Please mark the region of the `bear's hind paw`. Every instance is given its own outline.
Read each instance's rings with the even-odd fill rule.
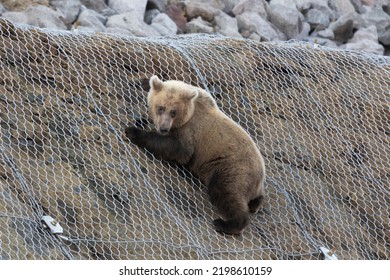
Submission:
[[[233,220],[225,221],[221,219],[215,219],[213,222],[214,227],[217,232],[232,235],[241,235],[241,234],[247,225],[248,225],[249,221],[248,219],[237,220]]]

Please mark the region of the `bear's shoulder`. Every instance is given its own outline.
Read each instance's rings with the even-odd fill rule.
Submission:
[[[204,105],[205,107],[210,109],[217,108],[217,105],[215,100],[210,93],[200,88],[197,88],[197,89],[199,93],[197,98],[196,101],[200,104]]]

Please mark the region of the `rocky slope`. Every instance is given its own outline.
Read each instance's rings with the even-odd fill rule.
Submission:
[[[115,33],[124,35],[147,36],[162,36],[186,33],[204,33],[211,34],[216,33],[232,37],[252,39],[256,41],[294,40],[304,40],[331,47],[389,55],[390,45],[390,2],[386,0],[230,0],[68,0],[24,0],[16,1],[4,0],[0,6],[0,16],[13,22],[29,24],[41,27],[55,29],[66,29],[81,32],[87,31]]]
[[[322,258],[319,251],[320,246],[334,249],[339,259],[390,259],[389,215],[389,124],[390,60],[386,57],[335,51],[310,45],[267,43],[217,37],[197,36],[162,38],[126,38],[99,33],[87,35],[19,28],[0,18],[0,259],[315,259]],[[215,216],[202,185],[185,170],[160,161],[127,141],[124,136],[124,128],[130,123],[148,124],[139,121],[146,116],[145,97],[148,90],[148,78],[155,73],[164,79],[179,79],[210,90],[223,110],[242,125],[252,135],[266,159],[267,173],[265,206],[253,217],[249,229],[240,238],[217,235],[210,222]],[[42,214],[53,216],[64,229],[64,240],[56,237],[43,227],[40,221]]]

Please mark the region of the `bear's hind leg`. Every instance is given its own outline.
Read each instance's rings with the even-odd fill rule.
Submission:
[[[230,181],[228,177],[215,173],[212,177],[208,185],[208,191],[211,203],[215,206],[221,218],[214,220],[213,224],[217,232],[221,232],[232,235],[240,235],[244,229],[249,225],[249,210],[247,202],[241,195],[241,194],[237,189],[238,187],[234,182]]]

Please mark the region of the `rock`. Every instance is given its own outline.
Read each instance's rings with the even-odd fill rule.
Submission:
[[[390,3],[389,1],[386,5],[382,5],[383,10],[389,15],[390,15]]]
[[[363,23],[365,27],[368,27],[372,25],[375,25],[377,29],[378,37],[379,42],[380,42],[384,45],[390,45],[390,15],[385,12],[384,11],[381,6],[375,6],[369,11],[362,15]]]
[[[104,0],[80,0],[81,4],[88,8],[97,12],[101,14],[102,16],[109,17],[113,15],[117,14],[117,12],[106,5],[106,1]]]
[[[65,23],[69,26],[75,21],[79,14],[81,6],[80,0],[70,0],[66,1],[60,0],[50,0],[50,5],[61,12],[65,17]]]
[[[241,15],[241,14],[249,12],[259,14],[263,19],[267,19],[267,14],[265,1],[263,0],[241,0],[233,9],[232,11],[235,16]]]
[[[0,16],[7,11],[3,5],[4,4],[0,4]]]
[[[367,28],[362,28],[355,32],[355,33],[352,39],[349,40],[348,43],[352,42],[353,43],[358,42],[361,40],[367,40],[372,41],[377,43],[378,41],[378,35],[376,27],[373,25]]]
[[[317,10],[328,16],[328,17],[331,22],[336,20],[337,18],[337,17],[336,13],[327,6],[325,4],[325,6],[317,4],[314,4],[312,8]]]
[[[361,0],[350,0],[350,1],[354,8],[356,12],[361,14],[365,12],[366,10],[366,9],[363,5]]]
[[[158,31],[152,27],[143,22],[143,19],[139,21],[139,14],[135,15],[136,11],[124,13],[122,14],[114,15],[108,18],[106,25],[107,28],[119,28],[128,30],[132,34],[136,36],[158,36],[160,35]]]
[[[106,1],[104,0],[80,0],[80,3],[86,7],[90,9],[94,10],[98,12],[101,12],[109,8],[106,4]]]
[[[165,12],[165,10],[166,0],[148,0],[147,2],[146,11],[150,10],[151,9],[156,9],[160,11],[161,12]]]
[[[284,6],[292,9],[296,9],[297,8],[296,4],[294,0],[293,1],[289,0],[271,0],[270,3],[270,5],[275,5],[275,4]]]
[[[373,25],[367,28],[362,28],[355,32],[353,38],[348,41],[349,42],[342,47],[346,49],[346,50],[350,50],[368,52],[380,55],[384,55],[384,47],[380,44],[378,42],[378,35],[377,31],[376,26]]]
[[[296,6],[298,10],[299,11],[303,14],[306,14],[310,9],[314,9],[319,11],[328,16],[328,17],[330,21],[334,21],[336,18],[335,12],[331,10],[328,6],[328,0],[295,0]]]
[[[308,37],[311,30],[311,29],[310,25],[306,22],[303,22],[302,26],[302,30],[301,33],[297,35],[295,39],[299,40],[303,40]]]
[[[180,4],[176,4],[178,5],[170,5],[166,7],[166,13],[176,24],[178,29],[178,33],[184,33],[186,26],[187,20],[185,16],[185,9],[184,5]]]
[[[209,22],[205,21],[200,17],[196,17],[198,18],[193,19],[189,22],[187,22],[185,30],[186,33],[203,33],[210,34],[214,32],[214,29]]]
[[[186,3],[187,4],[191,2],[197,2],[204,5],[208,5],[213,7],[219,10],[223,10],[225,7],[224,0],[187,0]]]
[[[370,6],[372,7],[377,1],[378,0],[359,0],[361,1],[363,5]]]
[[[144,18],[144,22],[148,24],[151,24],[153,19],[159,14],[160,14],[160,11],[157,9],[150,9],[145,12]]]
[[[328,0],[294,0],[295,4],[297,9],[302,12],[302,11],[314,8],[318,9],[320,7],[328,7]]]
[[[329,16],[322,12],[316,9],[310,9],[305,15],[305,20],[310,26],[311,30],[317,30],[317,31],[326,29],[329,26],[330,22]]]
[[[338,46],[335,42],[329,39],[312,36],[309,36],[311,37],[306,38],[307,41],[312,43],[331,48],[337,48]]]
[[[132,13],[132,15],[138,19],[138,21],[143,21],[145,11],[146,11],[147,0],[108,0],[108,6],[119,14]]]
[[[11,22],[19,24],[29,24],[29,17],[23,12],[14,12],[10,11],[12,12],[5,12],[0,16],[3,18]]]
[[[34,6],[27,9],[26,13],[27,13],[30,19],[29,24],[43,28],[54,29],[59,29],[63,30],[67,29],[66,25],[62,19],[64,18],[62,13],[53,10],[45,6],[37,5],[39,6]]]
[[[329,7],[336,12],[336,14],[337,18],[345,14],[353,13],[355,12],[355,8],[354,7],[349,0],[329,0]]]
[[[233,9],[241,0],[222,0],[225,6],[223,10],[223,12],[224,12],[229,15],[232,16],[234,16]]]
[[[83,31],[87,31],[104,32],[105,30],[105,24],[107,20],[106,17],[103,16],[97,12],[93,10],[85,8],[82,8],[82,10],[77,20],[77,24],[75,27],[76,30]]]
[[[329,28],[327,28],[327,29],[319,31],[317,34],[319,37],[331,40],[335,39],[334,38],[334,32]]]
[[[249,37],[253,33],[257,33],[260,37],[262,41],[274,41],[280,39],[278,31],[267,21],[262,18],[259,14],[252,12],[245,12],[236,16],[238,28],[240,33],[245,37]]]
[[[169,16],[164,13],[160,13],[155,17],[153,18],[151,26],[152,27],[157,30],[159,34],[163,36],[174,35],[177,33],[177,27],[176,25]]]
[[[38,5],[49,6],[49,0],[2,0],[1,2],[4,6],[6,10],[11,11],[24,11],[28,9],[29,7]]]
[[[261,38],[258,34],[254,32],[255,33],[251,33],[247,39],[253,40],[256,41],[261,42]]]
[[[40,5],[32,6],[23,12],[7,12],[2,15],[2,17],[16,23],[23,24],[27,24],[43,28],[58,30],[66,30],[67,28],[65,24],[62,19],[64,17],[62,13],[53,10],[48,7]]]
[[[302,30],[304,17],[297,9],[293,9],[279,4],[271,4],[267,10],[270,22],[272,23],[281,31],[286,35],[288,39],[292,39],[296,37]]]
[[[124,28],[118,27],[106,27],[105,32],[105,33],[122,35],[127,36],[134,36],[134,34],[129,30]]]
[[[197,2],[188,2],[186,6],[186,15],[189,20],[200,16],[203,20],[211,22],[214,18],[215,14],[216,14],[221,10],[219,10],[215,8],[210,5]]]
[[[358,22],[357,24],[356,15],[357,15],[354,11],[353,13],[347,14],[340,17],[334,22],[330,23],[329,27],[333,32],[335,37],[334,39],[339,42],[343,43],[347,42],[350,38],[352,38],[353,33],[353,29],[358,27]]]
[[[228,15],[225,13],[221,11],[219,11],[215,16],[214,20],[216,25],[216,31],[221,34],[225,36],[241,38],[241,36],[239,32],[238,33],[237,19]]]

